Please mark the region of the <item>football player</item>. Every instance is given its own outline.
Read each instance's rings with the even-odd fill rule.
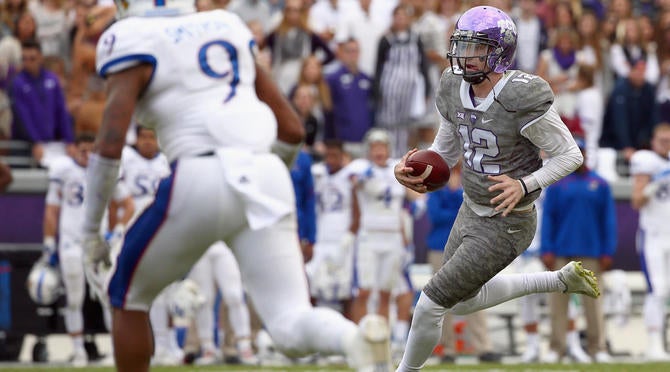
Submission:
[[[308,275],[311,295],[318,303],[339,303],[342,312],[347,318],[351,317],[351,303],[353,279],[353,264],[355,237],[358,231],[359,217],[358,205],[353,193],[352,170],[346,166],[346,158],[343,141],[330,139],[324,141],[325,149],[324,161],[312,166],[316,199],[317,220],[316,239],[313,258],[306,265],[306,271]]]
[[[240,271],[236,261],[228,246],[222,242],[217,242],[211,246],[197,262],[187,277],[197,283],[204,297],[206,302],[198,311],[195,319],[201,350],[201,355],[194,363],[203,365],[214,364],[220,360],[220,353],[213,342],[214,322],[214,304],[217,294],[217,289],[221,291],[223,302],[227,308],[228,319],[235,335],[237,351],[241,363],[247,365],[257,365],[258,361],[254,354],[251,343],[251,330],[249,310],[245,302]]]
[[[667,302],[670,295],[670,281],[667,274],[670,267],[670,234],[667,227],[670,214],[670,123],[661,123],[654,128],[651,144],[652,150],[638,150],[631,159],[631,172],[633,179],[632,206],[640,211],[637,247],[643,260],[643,268],[649,287],[644,306],[644,317],[647,328],[648,342],[646,356],[649,360],[666,361],[670,359],[664,347],[664,324]]]
[[[238,16],[223,10],[194,13],[193,0],[128,0],[118,7],[118,19],[99,39],[96,56],[98,73],[106,78],[107,104],[87,179],[89,195],[94,202],[88,205],[85,229],[88,259],[91,266],[107,260],[109,249],[98,233],[103,210],[117,176],[125,134],[134,113],[142,124],[155,129],[162,149],[171,163],[172,174],[160,182],[155,198],[128,230],[106,286],[106,292],[113,308],[113,337],[118,371],[144,371],[148,369],[153,344],[147,312],[153,299],[164,286],[185,275],[211,244],[222,239],[230,246],[238,262],[245,287],[273,340],[286,354],[297,355],[319,352],[326,354],[344,354],[355,368],[390,369],[388,325],[383,318],[369,317],[358,327],[333,310],[311,307],[297,235],[294,195],[288,168],[300,147],[305,132],[299,119],[267,73],[254,62],[254,45],[251,33]]]
[[[85,289],[84,256],[82,234],[85,207],[88,202],[85,197],[88,186],[85,176],[90,153],[93,148],[94,135],[81,134],[76,137],[74,155],[59,158],[53,162],[49,170],[49,185],[47,193],[44,220],[44,231],[45,261],[55,262],[53,258],[57,254],[67,301],[64,312],[65,327],[73,342],[73,354],[70,360],[74,366],[85,366],[88,362],[83,335],[84,327],[82,310],[84,301]],[[133,211],[132,199],[123,185],[113,180],[112,189],[116,188],[114,199],[118,204],[123,206],[124,214],[119,217],[115,231],[122,231],[125,225],[131,218]]]
[[[517,40],[516,25],[506,13],[492,6],[477,6],[465,11],[457,22],[448,55],[451,65],[442,75],[436,98],[436,105],[441,117],[441,125],[430,149],[441,154],[451,168],[462,158],[464,199],[445,247],[445,262],[423,289],[415,309],[406,349],[398,371],[416,371],[422,367],[440,339],[442,319],[445,313],[468,314],[520,296],[536,292],[560,291],[597,297],[600,293],[593,273],[574,261],[557,271],[522,274],[496,275],[527,248],[535,234],[536,213],[532,203],[539,195],[539,191],[574,171],[584,161],[580,150],[553,105],[553,94],[547,82],[539,77],[516,70],[507,71],[513,61]],[[418,192],[426,192],[425,176],[411,177],[412,168],[405,165],[405,161],[417,149],[409,150],[395,168],[395,175],[400,183]],[[543,167],[539,154],[542,148],[551,157]]]
[[[390,159],[391,141],[389,133],[382,129],[371,129],[366,135],[365,141],[367,149],[368,159],[358,159],[351,165],[363,170],[356,175],[356,192],[360,210],[360,227],[358,247],[355,264],[358,283],[358,291],[352,306],[353,321],[359,321],[368,311],[368,303],[373,290],[379,290],[377,313],[388,319],[391,291],[401,269],[405,255],[406,240],[403,235],[404,225],[404,215],[403,204],[409,193],[417,195],[394,180],[393,164],[397,163],[397,159]]]

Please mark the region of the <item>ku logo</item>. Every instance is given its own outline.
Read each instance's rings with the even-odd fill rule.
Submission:
[[[470,120],[471,124],[475,124],[475,123],[477,120],[477,116],[475,114],[471,114],[470,116]]]

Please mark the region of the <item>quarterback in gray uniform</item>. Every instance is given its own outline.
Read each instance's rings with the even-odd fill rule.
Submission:
[[[495,7],[481,6],[469,9],[458,20],[448,55],[452,66],[443,73],[437,93],[436,104],[442,120],[438,132],[430,149],[440,154],[452,168],[462,160],[464,200],[445,247],[443,265],[423,289],[415,309],[407,346],[397,371],[416,371],[421,369],[440,338],[442,318],[446,312],[461,315],[477,311],[526,294],[544,292],[580,293],[593,297],[600,295],[594,274],[574,261],[559,270],[526,274],[498,274],[528,247],[534,235],[537,218],[533,203],[543,189],[574,171],[584,161],[580,150],[553,106],[553,94],[547,82],[535,75],[508,69],[515,53],[517,36],[516,27],[508,15]],[[411,176],[412,168],[406,166],[405,161],[416,149],[409,151],[395,167],[396,178],[403,185],[418,192],[428,192],[422,178]],[[552,158],[543,166],[539,151],[543,150]]]

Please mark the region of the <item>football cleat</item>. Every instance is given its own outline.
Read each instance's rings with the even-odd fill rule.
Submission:
[[[593,298],[596,298],[600,296],[597,279],[592,271],[583,267],[581,262],[571,261],[558,271],[558,276],[561,281],[566,287],[565,293],[574,293],[586,295]]]
[[[360,321],[358,331],[345,342],[345,350],[348,364],[359,372],[388,372],[393,371],[393,365],[391,360],[390,337],[390,328],[385,318],[376,314],[368,314]]]

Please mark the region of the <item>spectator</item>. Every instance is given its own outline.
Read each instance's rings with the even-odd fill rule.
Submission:
[[[48,167],[49,163],[58,155],[65,155],[67,148],[71,152],[74,138],[71,120],[67,110],[63,91],[56,75],[44,68],[40,44],[34,40],[23,42],[22,47],[23,70],[12,81],[10,92],[14,110],[13,138],[33,143],[32,151],[33,157],[43,166]]]
[[[333,43],[337,27],[351,12],[351,8],[346,0],[321,0],[315,2],[310,8],[308,14],[308,22],[309,28],[321,38],[325,43],[331,43],[331,47],[335,46]]]
[[[622,151],[625,160],[629,161],[634,151],[638,149],[649,148],[652,129],[658,121],[658,108],[656,104],[654,86],[645,80],[646,63],[640,60],[631,70],[627,78],[618,80],[607,103],[600,145],[602,147],[610,147]]]
[[[311,86],[307,85],[300,85],[295,88],[295,91],[291,100],[293,105],[301,119],[306,132],[305,139],[306,150],[315,158],[320,158],[324,152],[322,137],[323,137],[323,133],[319,128],[319,122],[313,114],[316,99],[315,94]]]
[[[577,78],[575,84],[572,88],[576,93],[576,114],[581,127],[586,145],[586,153],[592,154],[584,160],[589,169],[596,169],[598,149],[598,144],[602,131],[604,111],[604,101],[601,91],[595,85],[595,80],[596,66],[581,64],[578,68]]]
[[[69,52],[68,37],[70,30],[73,26],[73,21],[62,5],[62,0],[40,0],[32,3],[31,10],[35,18],[37,26],[37,39],[41,45],[44,56],[57,56],[69,60]]]
[[[434,102],[434,90],[430,91],[430,96],[425,100],[423,84],[427,83],[432,87],[438,86],[442,71],[450,65],[446,57],[448,45],[445,22],[435,13],[435,4],[433,0],[411,0],[414,20],[412,30],[418,34],[422,44],[428,66],[428,82],[419,78],[416,91],[421,93],[415,95],[415,101],[411,115],[416,118],[410,146],[421,148],[426,148],[431,144],[434,137],[436,127],[439,122],[439,116],[436,110],[425,102]]]
[[[571,28],[564,27],[555,30],[553,36],[552,42],[553,46],[549,49],[545,50],[541,53],[537,70],[537,74],[546,80],[550,85],[555,95],[554,104],[561,118],[566,124],[571,131],[581,131],[579,121],[576,115],[576,94],[569,89],[574,85],[577,74],[578,65],[577,62],[577,52],[579,45],[579,41],[578,34]]]
[[[37,24],[34,16],[28,11],[27,11],[20,14],[17,19],[15,25],[15,29],[14,36],[22,43],[26,41],[36,40],[37,34]]]
[[[452,34],[457,21],[461,14],[461,0],[440,0],[438,3],[438,7],[437,11],[438,15],[442,18],[445,24],[446,36],[448,37]]]
[[[245,23],[255,21],[266,27],[263,30],[264,33],[270,31],[271,19],[271,8],[266,0],[232,0],[226,9],[239,15]]]
[[[622,22],[623,31],[615,44],[610,47],[610,63],[618,79],[628,77],[632,70],[641,62],[645,62],[644,78],[646,82],[652,85],[656,85],[659,81],[660,77],[660,69],[655,48],[653,47],[649,48],[643,41],[641,28],[638,19],[630,18]]]
[[[334,59],[334,54],[322,39],[309,30],[307,23],[307,9],[304,4],[303,0],[287,0],[284,8],[282,21],[276,29],[266,37],[265,43],[272,53],[273,71],[274,78],[283,92],[287,94],[289,90],[297,82],[300,72],[300,66],[303,59],[312,54],[316,55],[320,62],[325,65]]]
[[[548,40],[547,31],[542,21],[536,12],[537,5],[535,0],[520,0],[518,4],[519,12],[519,16],[513,18],[517,26],[518,34],[518,40],[515,67],[523,71],[534,72],[537,70],[537,66],[540,53],[547,47]]]
[[[412,114],[413,104],[416,100],[426,102],[430,96],[432,88],[428,76],[428,61],[425,56],[422,43],[417,34],[411,30],[411,20],[409,16],[409,8],[405,6],[397,6],[393,12],[393,19],[391,27],[379,43],[373,89],[376,105],[376,125],[388,130],[392,139],[391,148],[391,155],[399,155],[405,152],[408,144],[410,125],[414,119]],[[425,82],[421,91],[419,83],[420,78]]]
[[[20,16],[28,11],[28,5],[27,7],[28,0],[6,0],[1,4],[0,19],[2,22],[0,29],[3,37],[9,34],[15,34],[17,22]]]
[[[362,72],[371,77],[375,75],[375,66],[379,41],[387,28],[387,23],[374,13],[371,6],[373,2],[372,0],[359,0],[359,11],[354,11],[348,18],[340,19],[341,23],[336,30],[335,40],[339,43],[350,39],[354,39],[358,41],[360,45],[360,53],[359,66]]]
[[[611,267],[617,239],[615,206],[610,187],[606,181],[582,164],[575,172],[547,188],[542,219],[541,242],[541,260],[550,271],[572,260],[582,261],[585,267],[592,269],[598,280],[602,282],[602,273]],[[611,362],[611,358],[607,351],[604,314],[602,308],[602,298],[581,297],[586,317],[588,352],[597,363]],[[545,360],[553,362],[559,360],[566,352],[566,330],[568,326],[567,314],[569,295],[562,293],[551,293],[550,298],[551,320],[551,332],[550,351]],[[577,139],[578,144],[585,155],[585,141]]]
[[[371,128],[373,123],[372,96],[372,79],[366,74],[360,71],[358,66],[360,53],[360,46],[357,40],[349,39],[339,43],[337,53],[340,63],[340,67],[326,77],[333,101],[332,120],[332,131],[333,137],[345,142],[345,150],[355,157],[361,157],[365,155],[363,140],[366,132]]]
[[[329,86],[323,75],[323,69],[321,64],[317,57],[310,55],[303,59],[301,64],[300,71],[297,83],[289,92],[289,97],[293,96],[295,86],[300,85],[305,85],[310,86],[313,91],[315,98],[315,104],[312,110],[313,114],[317,120],[319,125],[319,132],[330,138],[325,129],[330,120],[330,115],[332,111],[332,99]]]
[[[670,208],[668,194],[670,183],[670,163],[668,159],[670,152],[670,123],[661,123],[654,129],[651,150],[642,150],[635,152],[631,160],[631,172],[633,179],[632,206],[640,211],[639,227],[637,244],[643,271],[647,279],[648,288],[644,306],[644,319],[647,330],[647,337],[646,358],[651,361],[669,361],[670,357],[666,352],[664,345],[665,335],[665,324],[670,284],[668,273],[668,221],[670,217]]]

